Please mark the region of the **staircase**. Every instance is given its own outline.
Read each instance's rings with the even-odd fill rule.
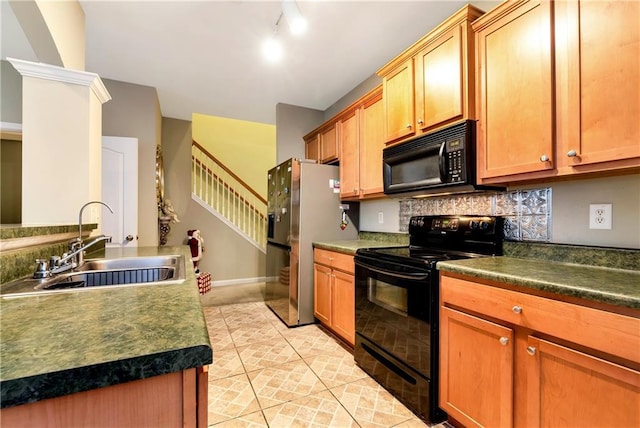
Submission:
[[[192,171],[191,175],[192,195],[193,199],[263,252],[266,252],[266,217],[267,205],[266,200],[237,176],[227,167],[196,142],[192,142]]]

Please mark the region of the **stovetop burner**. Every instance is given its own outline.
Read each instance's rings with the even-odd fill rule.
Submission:
[[[482,216],[413,216],[409,222],[410,245],[403,247],[394,247],[362,249],[357,251],[357,256],[377,259],[392,262],[410,264],[416,266],[427,266],[433,268],[438,261],[478,257],[502,254],[503,228],[503,221],[502,217]]]

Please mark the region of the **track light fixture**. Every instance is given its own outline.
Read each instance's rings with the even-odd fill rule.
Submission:
[[[300,13],[296,0],[282,0],[282,10],[275,23],[274,34],[263,43],[263,53],[266,59],[271,62],[277,62],[284,56],[284,50],[281,41],[278,37],[279,25],[284,15],[292,35],[301,35],[307,30],[307,21]]]

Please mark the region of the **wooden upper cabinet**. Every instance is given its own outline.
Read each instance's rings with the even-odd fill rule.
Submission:
[[[559,140],[558,162],[560,167],[567,167],[569,173],[630,166],[640,166],[640,1],[563,1],[555,3],[558,83],[557,93],[559,122],[558,136]]]
[[[335,123],[320,132],[320,141],[321,163],[329,163],[338,159],[338,145],[337,132],[336,128]]]
[[[414,96],[415,98],[413,58],[410,58],[389,73],[383,77],[384,109],[384,124],[385,140],[389,142],[411,136],[415,134]]]
[[[354,200],[384,196],[383,192],[382,171],[382,151],[384,147],[384,129],[383,122],[382,87],[378,86],[339,114],[338,130],[340,153],[340,195],[342,200]]]
[[[462,53],[468,50],[462,46],[462,33],[467,26],[458,25],[440,36],[416,57],[416,110],[417,124],[422,132],[442,124],[464,118],[466,100],[463,94],[465,90],[467,76],[463,66],[468,63],[462,59]]]
[[[334,120],[325,123],[308,134],[304,136],[305,146],[305,155],[307,159],[313,159],[321,163],[335,163],[338,159],[338,138],[337,134],[336,121]]]
[[[554,166],[554,74],[552,56],[552,3],[547,1],[524,1],[505,2],[475,22],[478,83],[478,102],[477,149],[478,179],[483,182],[495,182],[489,179],[517,174],[552,170]]]
[[[358,148],[359,144],[359,109],[355,109],[341,119],[339,123],[340,131],[340,195],[342,199],[353,197],[358,197],[360,188],[359,177],[359,152]]]
[[[360,197],[373,197],[383,195],[383,181],[382,152],[385,146],[383,119],[383,109],[382,92],[379,88],[370,95],[372,96],[365,100],[360,112],[359,173]]]
[[[483,14],[481,10],[468,5],[461,9],[377,72],[383,78],[384,136],[386,143],[394,143],[462,120],[475,118],[474,91],[475,87],[473,34],[470,23]]]
[[[476,42],[477,66],[477,168],[479,181],[483,183],[508,183],[584,173],[607,173],[640,168],[640,24],[640,1],[556,1],[514,0],[503,3],[473,23]]]
[[[319,134],[315,134],[305,139],[305,159],[311,159],[321,162],[320,147],[320,143]]]

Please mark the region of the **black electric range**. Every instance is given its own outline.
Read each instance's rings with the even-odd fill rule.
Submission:
[[[415,216],[410,219],[409,227],[410,245],[405,247],[359,249],[355,257],[356,309],[356,330],[355,359],[362,368],[419,416],[429,422],[436,423],[445,419],[446,415],[438,406],[438,369],[439,277],[436,266],[439,261],[502,255],[503,229],[503,218],[491,216]]]

